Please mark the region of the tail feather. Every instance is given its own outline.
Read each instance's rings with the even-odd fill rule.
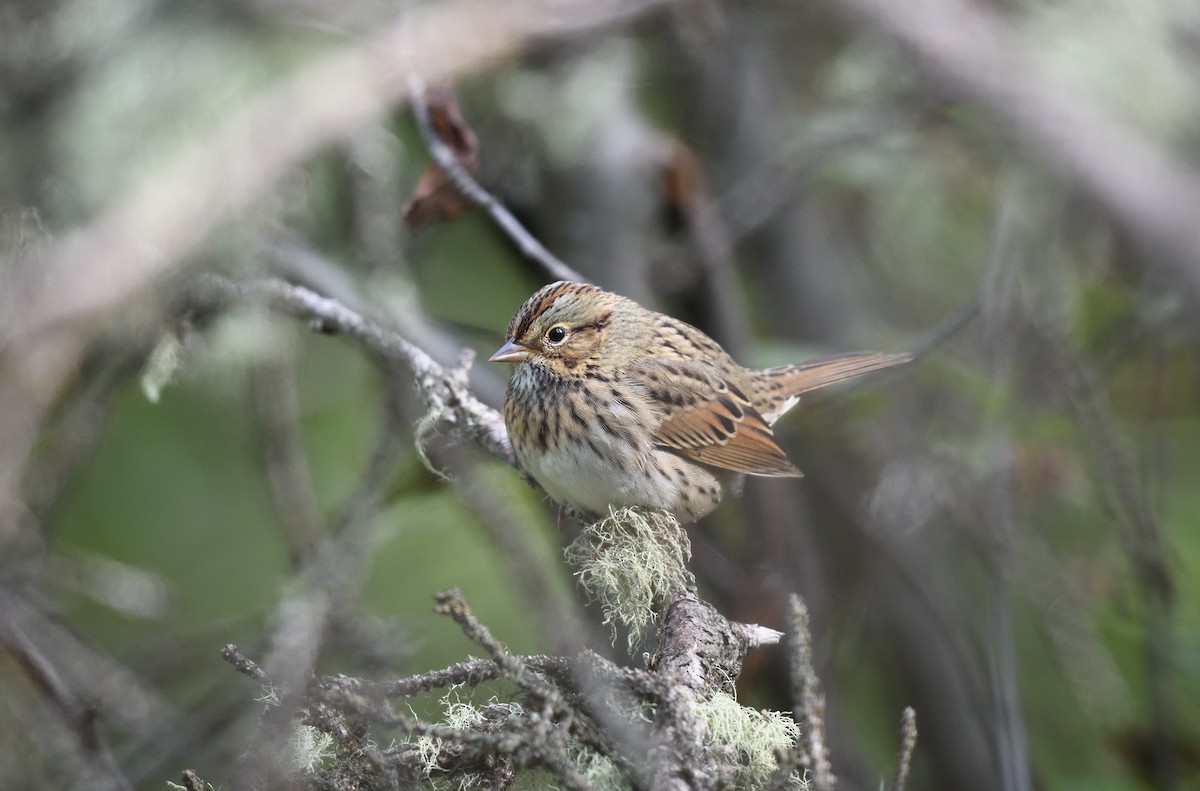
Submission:
[[[911,361],[911,355],[904,353],[878,353],[871,352],[838,355],[796,364],[786,365],[765,370],[764,384],[757,399],[760,413],[771,423],[797,403],[800,394],[871,372],[896,366]]]
[[[896,354],[871,352],[845,354],[769,369],[765,372],[773,379],[777,378],[783,385],[782,391],[788,395],[797,395],[867,373],[906,363],[911,359],[911,355],[904,353]]]

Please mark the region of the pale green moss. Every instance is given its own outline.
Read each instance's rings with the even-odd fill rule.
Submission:
[[[158,342],[144,366],[139,379],[144,395],[151,404],[158,404],[163,390],[171,383],[180,367],[183,345],[175,333],[166,333]]]
[[[573,740],[569,740],[567,744],[568,754],[590,787],[596,791],[629,791],[632,787],[616,762]],[[557,779],[552,773],[539,769],[521,772],[512,784],[513,791],[562,791]]]
[[[633,508],[610,510],[610,516],[586,526],[579,536],[565,549],[565,555],[588,595],[601,604],[605,624],[612,628],[615,641],[617,623],[628,629],[630,652],[645,639],[651,625],[659,622],[663,606],[696,584],[686,565],[691,556],[690,542],[682,526],[669,513]]]
[[[710,746],[727,747],[735,751],[739,768],[735,787],[741,789],[756,789],[766,782],[777,768],[777,755],[790,750],[799,735],[799,727],[790,716],[778,712],[753,709],[741,705],[730,695],[720,693],[695,706],[695,713],[706,723]],[[790,788],[803,789],[808,786],[800,774],[792,774]]]
[[[597,791],[625,791],[630,785],[617,763],[607,756],[600,754],[581,744],[573,741],[568,743],[568,754],[590,786]]]
[[[307,725],[295,723],[289,737],[290,761],[294,769],[310,772],[323,768],[335,757],[332,735]]]
[[[466,774],[452,780],[431,777],[438,766],[437,760],[444,746],[443,740],[430,736],[418,736],[410,742],[418,752],[423,773],[430,781],[433,788],[440,789],[457,788],[461,791],[468,791],[479,786],[482,779],[473,774]],[[457,685],[449,688],[440,701],[445,709],[445,714],[440,724],[453,729],[469,729],[484,722],[485,716],[483,709],[470,702],[463,702],[458,695],[462,685]],[[501,703],[493,696],[486,705],[492,712],[503,711],[506,716],[519,716],[523,710],[519,703]]]

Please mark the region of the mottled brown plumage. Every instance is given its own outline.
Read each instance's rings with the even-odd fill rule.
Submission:
[[[518,463],[556,500],[590,514],[602,514],[610,507],[638,506],[668,510],[684,522],[698,519],[716,507],[722,495],[719,470],[766,476],[800,476],[774,438],[771,425],[798,401],[800,393],[907,361],[907,354],[852,354],[763,370],[742,368],[718,344],[697,328],[591,285],[558,281],[539,290],[520,308],[508,326],[508,340],[490,359],[515,364],[503,412]]]

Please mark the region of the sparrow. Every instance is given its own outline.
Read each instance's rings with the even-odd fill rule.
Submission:
[[[801,393],[909,361],[909,354],[854,353],[765,369],[743,368],[711,338],[695,327],[590,284],[562,281],[543,286],[520,307],[507,327],[507,340],[489,359],[515,365],[507,389],[503,415],[518,465],[555,500],[586,516],[606,515],[610,509],[631,506],[668,511],[681,522],[692,522],[713,511],[723,496],[722,480],[734,473],[772,477],[797,477],[801,475],[777,443],[771,426],[799,401]]]

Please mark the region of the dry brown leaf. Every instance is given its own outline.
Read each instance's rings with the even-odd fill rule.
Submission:
[[[438,222],[455,220],[470,206],[470,201],[461,194],[436,163],[430,163],[417,181],[410,198],[403,208],[402,215],[407,226],[414,229]],[[451,85],[444,83],[429,88],[424,99],[431,124],[439,138],[449,146],[466,172],[477,177],[479,170],[479,140],[464,120],[458,107],[455,93]]]
[[[678,229],[686,225],[693,213],[697,198],[702,194],[705,188],[702,170],[697,158],[688,146],[681,141],[673,140],[668,158],[660,168],[660,193],[663,215],[669,228]]]

